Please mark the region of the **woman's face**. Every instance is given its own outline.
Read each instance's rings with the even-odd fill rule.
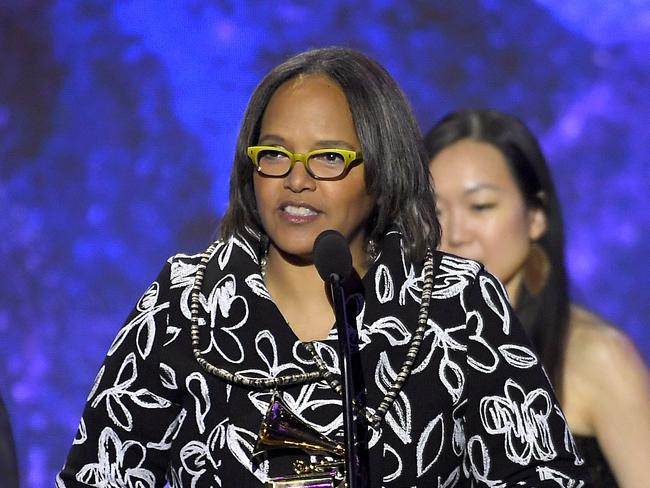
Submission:
[[[502,153],[492,145],[469,139],[463,139],[447,147],[431,160],[430,169],[437,197],[439,216],[443,232],[441,246],[443,251],[480,261],[505,284],[512,299],[516,299],[516,292],[523,276],[523,268],[530,249],[530,244],[544,233],[546,224],[543,211],[527,207]]]
[[[375,205],[375,200],[367,193],[365,181],[363,164],[354,165],[341,180],[316,180],[309,175],[302,163],[298,162],[286,177],[269,177],[254,173],[254,186],[257,206],[262,224],[273,246],[284,253],[303,259],[310,260],[315,239],[323,230],[334,229],[342,233],[350,244],[352,255],[355,263],[364,257],[365,225]],[[360,146],[348,104],[344,92],[333,80],[321,75],[308,75],[294,78],[282,84],[272,96],[263,116],[258,144],[279,147],[295,153],[306,153],[316,149],[335,148],[360,151]]]

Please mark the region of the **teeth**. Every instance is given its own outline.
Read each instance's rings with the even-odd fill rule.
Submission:
[[[286,206],[284,209],[285,212],[291,215],[298,216],[307,216],[314,215],[317,213],[311,209],[305,207],[297,206]]]

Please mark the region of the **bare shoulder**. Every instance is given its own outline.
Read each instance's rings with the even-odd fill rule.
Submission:
[[[650,457],[650,373],[635,345],[625,334],[596,315],[579,307],[571,306],[569,338],[566,352],[565,377],[568,381],[566,387],[568,404],[567,419],[572,430],[578,433],[596,436],[606,458],[622,487],[647,487],[647,461]]]
[[[576,305],[571,305],[570,324],[567,346],[567,367],[586,379],[602,393],[604,387],[620,384],[622,378],[629,382],[632,376],[638,375],[640,380],[648,375],[646,366],[636,347],[626,334],[594,313]]]

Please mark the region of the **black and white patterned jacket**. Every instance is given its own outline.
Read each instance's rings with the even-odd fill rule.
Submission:
[[[508,304],[502,285],[474,261],[434,252],[435,278],[426,334],[412,373],[378,429],[367,429],[369,487],[553,487],[576,488],[588,486],[571,434],[544,371]],[[171,488],[261,486],[268,477],[289,472],[287,456],[273,456],[253,461],[250,456],[272,392],[232,385],[202,370],[193,356],[190,337],[190,294],[200,256],[178,255],[170,259],[155,282],[145,292],[114,341],[95,380],[72,449],[57,480],[57,488],[86,486],[160,488],[168,481]],[[258,246],[254,239],[236,238],[218,245],[208,265],[201,293],[201,350],[212,365],[260,378],[315,370],[312,358],[292,332],[271,299],[260,274]],[[369,409],[377,407],[402,364],[418,319],[422,281],[422,267],[405,261],[398,233],[391,233],[382,241],[380,254],[362,281],[363,290],[348,298],[348,317],[355,317],[359,335],[359,367]],[[324,380],[283,389],[283,397],[296,416],[332,438],[342,434],[341,400]],[[332,371],[338,372],[337,340],[334,331],[326,340],[315,342],[316,349]]]

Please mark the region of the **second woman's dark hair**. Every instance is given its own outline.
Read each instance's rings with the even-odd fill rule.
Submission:
[[[230,202],[220,226],[221,237],[226,238],[241,232],[247,227],[264,235],[255,200],[253,182],[253,167],[247,156],[247,147],[258,143],[262,117],[271,97],[281,84],[300,75],[324,75],[336,82],[343,90],[350,108],[364,160],[365,179],[368,191],[378,202],[368,224],[367,237],[377,243],[390,228],[396,226],[403,236],[408,253],[415,259],[422,259],[427,247],[437,247],[440,234],[428,172],[428,161],[419,128],[406,99],[396,83],[383,67],[360,52],[351,49],[331,47],[311,50],[294,56],[271,71],[256,88],[245,112],[237,144],[230,184]]]
[[[430,160],[447,147],[463,139],[470,139],[489,144],[497,149],[504,157],[528,207],[543,209],[547,222],[545,234],[537,241],[548,257],[550,267],[545,285],[539,293],[533,293],[524,285],[520,291],[515,311],[538,351],[545,367],[559,395],[561,391],[561,383],[564,353],[568,334],[569,312],[569,299],[564,254],[564,232],[560,206],[549,169],[537,140],[524,123],[514,116],[493,110],[463,110],[446,116],[425,135],[425,144]]]

